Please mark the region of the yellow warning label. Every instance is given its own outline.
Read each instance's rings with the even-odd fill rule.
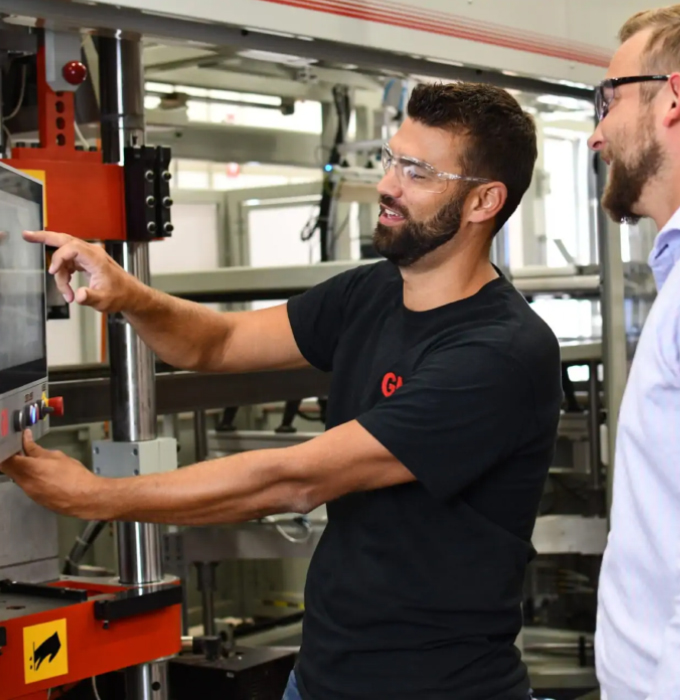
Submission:
[[[47,205],[46,182],[46,172],[38,170],[22,169],[26,174],[38,180],[43,183],[43,227],[47,230]]]
[[[68,674],[67,619],[62,619],[47,623],[23,628],[25,679],[26,685]]]

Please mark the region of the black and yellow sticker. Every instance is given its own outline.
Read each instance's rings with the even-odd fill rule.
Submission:
[[[23,629],[24,651],[25,683],[30,684],[61,676],[68,674],[67,619],[61,619]]]

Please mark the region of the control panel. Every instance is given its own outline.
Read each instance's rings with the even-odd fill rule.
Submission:
[[[44,382],[31,387],[24,387],[19,391],[2,395],[0,399],[0,462],[21,451],[22,447],[22,434],[25,429],[30,428],[36,440],[49,432],[49,415],[63,416],[63,402],[61,398],[49,399],[46,394],[47,386]]]
[[[44,194],[41,182],[4,164],[0,164],[0,462],[20,451],[22,447],[22,433],[27,428],[31,428],[37,440],[49,430],[49,414],[61,409],[59,402],[53,404],[47,397],[45,251],[43,246],[25,240],[22,233],[27,230],[35,231],[43,228],[43,210]]]

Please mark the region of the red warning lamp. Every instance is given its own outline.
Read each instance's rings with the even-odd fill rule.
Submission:
[[[81,85],[87,79],[88,71],[86,65],[79,61],[74,60],[65,64],[62,70],[63,77],[70,85],[77,86]]]

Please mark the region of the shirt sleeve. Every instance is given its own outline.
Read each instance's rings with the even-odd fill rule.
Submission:
[[[334,355],[344,325],[350,296],[358,281],[370,273],[370,266],[356,268],[336,276],[290,299],[287,306],[288,314],[295,340],[302,355],[312,366],[325,372],[332,372]]]
[[[391,395],[380,400],[375,407],[358,418],[358,422],[412,473],[434,496],[443,500],[451,498],[509,456],[516,448],[529,427],[528,422],[535,420],[534,400],[529,373],[515,361],[492,348],[469,347],[438,351],[426,358],[412,376]]]

